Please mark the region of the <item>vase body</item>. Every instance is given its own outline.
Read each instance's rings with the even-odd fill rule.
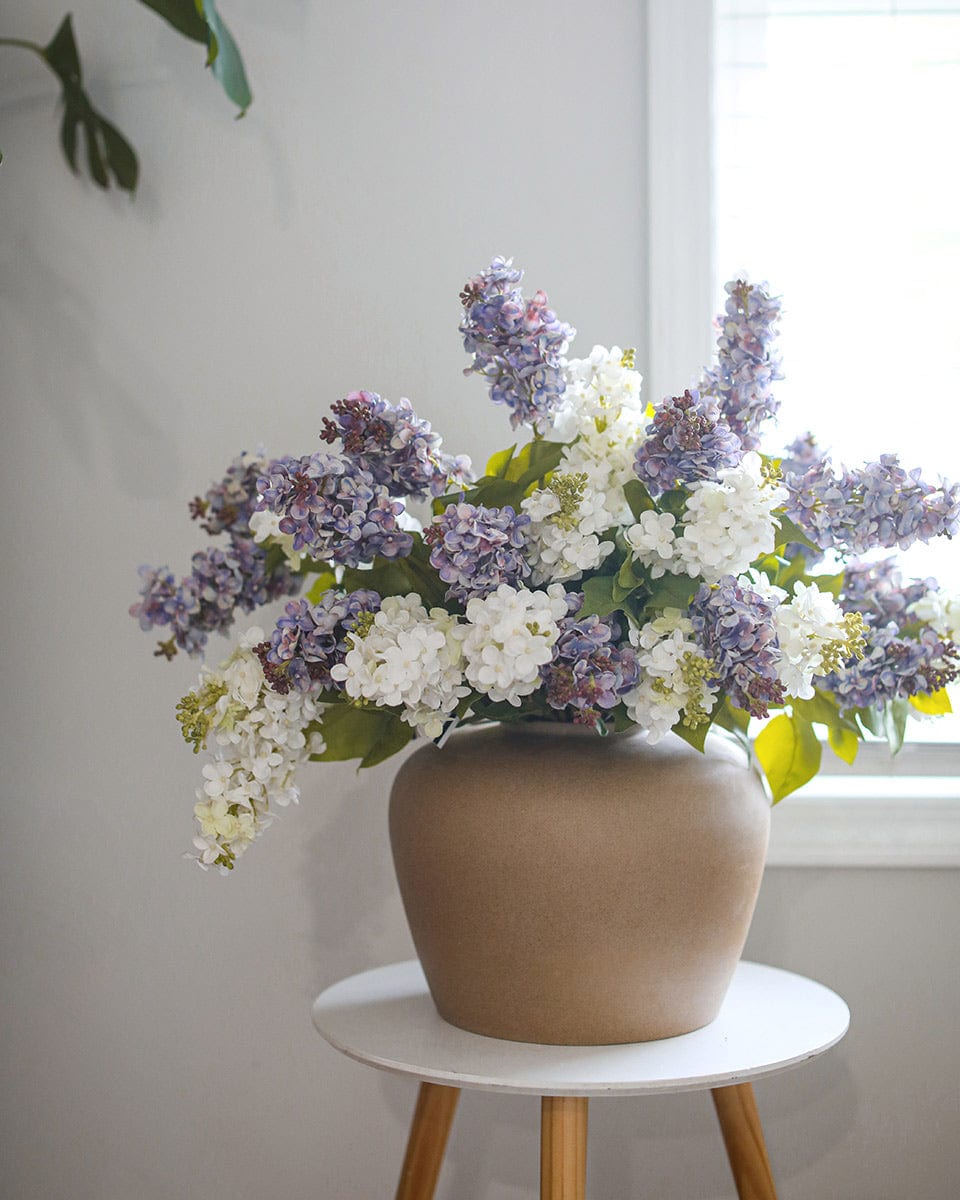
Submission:
[[[721,741],[702,755],[672,735],[652,747],[638,733],[601,737],[581,727],[488,726],[455,733],[442,749],[426,744],[407,759],[396,778],[390,802],[390,835],[398,881],[411,931],[438,1013],[453,1025],[487,1036],[540,1043],[582,1045],[634,1042],[670,1037],[702,1027],[716,1016],[743,948],[760,885],[769,829],[769,802],[740,750]]]

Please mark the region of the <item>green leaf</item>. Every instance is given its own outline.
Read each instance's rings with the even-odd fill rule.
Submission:
[[[896,755],[902,747],[904,739],[906,726],[909,717],[910,705],[908,700],[902,698],[886,702],[883,712],[883,733],[887,740],[892,755]]]
[[[77,45],[73,31],[71,14],[67,14],[64,18],[53,37],[43,50],[43,57],[65,85],[79,85],[82,81],[82,72]]]
[[[820,554],[820,548],[810,538],[801,527],[790,518],[785,515],[778,515],[777,519],[780,524],[780,528],[776,535],[775,548],[779,549],[790,543],[798,543],[816,551]]]
[[[203,13],[211,34],[209,62],[214,75],[227,95],[240,109],[239,118],[245,114],[253,99],[239,50],[229,30],[220,17],[212,0],[202,0]]]
[[[686,610],[700,585],[700,581],[691,579],[685,575],[666,574],[650,584],[650,596],[647,602],[648,608],[663,608],[668,607]]]
[[[642,512],[655,510],[656,507],[645,486],[639,479],[631,479],[624,484],[623,489],[624,496],[630,509],[635,521],[639,521]]]
[[[406,744],[414,734],[412,728],[401,721],[399,714],[385,709],[355,707],[345,704],[328,707],[320,718],[320,729],[326,743],[325,751],[310,756],[312,761],[340,761],[359,758],[361,767],[373,766],[394,754]]]
[[[843,727],[828,727],[828,741],[835,754],[849,764],[853,764],[857,756],[860,743],[859,737],[848,729]]]
[[[715,720],[726,728],[739,731],[744,733],[748,732],[751,718],[749,712],[733,704],[728,697],[724,697],[722,706],[718,706],[718,712]]]
[[[804,582],[816,585],[822,593],[828,593],[837,599],[842,591],[844,580],[844,571],[836,574],[828,575],[809,575],[805,577]]]
[[[78,174],[78,130],[83,129],[86,165],[91,178],[100,188],[109,189],[112,178],[120,188],[133,193],[136,186],[139,170],[136,154],[119,130],[96,110],[82,86],[82,69],[70,15],[66,15],[48,45],[39,50],[43,59],[60,80],[64,110],[60,130],[60,144],[71,171]]]
[[[140,0],[140,2],[161,16],[175,29],[189,39],[205,44],[208,42],[209,32],[207,24],[201,15],[194,0]]]
[[[121,188],[132,193],[136,187],[139,175],[139,166],[136,154],[130,144],[113,124],[104,118],[99,117],[99,127],[106,154],[107,164]]]
[[[710,727],[710,722],[705,721],[692,729],[682,724],[682,720],[672,727],[672,732],[684,740],[698,751],[703,752],[706,737]]]
[[[856,735],[857,729],[855,722],[852,718],[842,715],[837,702],[830,694],[818,689],[811,699],[794,699],[790,701],[792,711],[805,720],[825,725],[831,728],[844,728]]]
[[[770,785],[775,803],[802,786],[815,776],[820,766],[822,752],[821,745],[810,723],[797,716],[779,715],[771,720],[758,734],[754,743],[754,750]]]
[[[485,472],[487,477],[503,477],[516,451],[516,443],[514,445],[496,453],[490,458],[487,464]]]
[[[616,581],[616,576],[595,576],[584,581],[582,588],[584,600],[580,615],[595,614],[602,617],[621,607],[622,595],[619,599],[615,597]]]
[[[333,571],[327,570],[318,575],[306,594],[306,599],[312,604],[317,604],[325,591],[337,587],[336,577]]]
[[[238,48],[230,32],[217,10],[214,0],[140,0],[144,4],[157,13],[181,34],[208,47],[206,62],[226,94],[241,109],[237,116],[242,118],[252,101],[252,95]]]
[[[927,694],[919,694],[909,697],[909,704],[919,712],[929,715],[939,715],[948,714],[953,711],[951,701],[946,689],[942,688],[937,691]]]

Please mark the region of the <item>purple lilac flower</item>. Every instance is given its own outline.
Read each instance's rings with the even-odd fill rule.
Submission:
[[[781,469],[784,476],[791,475],[802,475],[811,467],[822,463],[827,456],[819,447],[815,436],[809,431],[796,438],[786,446],[781,459]]]
[[[400,528],[397,519],[403,512],[404,504],[391,499],[385,487],[375,482],[371,473],[344,456],[319,452],[299,459],[286,458],[273,462],[270,473],[257,481],[263,507],[281,516],[279,524],[281,532],[293,535],[293,550],[306,552],[313,559],[351,566],[371,560],[378,555],[388,558],[406,557],[414,546],[412,536]]]
[[[724,576],[717,585],[701,585],[691,604],[690,617],[705,654],[717,669],[717,680],[733,704],[760,718],[768,716],[768,705],[782,703],[784,696],[783,684],[779,682],[777,668],[781,655],[773,618],[776,606],[754,590],[738,583],[733,576]]]
[[[900,636],[896,622],[892,621],[885,625],[869,629],[866,653],[862,659],[849,661],[842,670],[826,676],[823,683],[837,698],[842,713],[859,708],[884,708],[887,702],[916,695],[934,693],[960,677],[960,652],[953,642],[941,639],[932,629],[926,627],[918,637]]]
[[[603,619],[591,614],[578,619],[571,615],[561,621],[561,634],[554,648],[552,662],[541,668],[541,677],[545,685],[548,705],[558,711],[572,709],[574,723],[597,727],[603,719],[603,710],[610,710],[638,683],[639,671],[635,650],[630,645],[618,646],[622,633],[620,624],[613,615]],[[567,594],[576,602],[575,613],[583,601],[580,596]]]
[[[562,368],[565,351],[576,332],[573,327],[560,321],[548,307],[546,294],[539,290],[528,301],[516,285],[522,277],[523,271],[512,269],[511,261],[497,256],[486,270],[467,282],[460,298],[466,312],[459,326],[466,351],[474,355],[473,364],[464,372],[481,374],[487,379],[492,401],[509,407],[512,428],[525,423],[541,429],[557,408],[565,388]]]
[[[918,540],[925,542],[936,536],[954,537],[960,527],[960,484],[949,485],[943,480],[937,487],[922,480],[919,468],[908,472],[902,468],[896,455],[889,454],[856,470],[843,470],[836,476],[827,458],[813,465],[801,475],[789,475],[784,481],[788,491],[787,513],[822,547],[862,554],[877,547],[906,549]]]
[[[199,520],[203,529],[212,536],[225,532],[241,537],[250,537],[249,519],[258,502],[257,480],[269,467],[269,461],[262,456],[241,453],[228,468],[224,478],[210,487],[203,497],[196,496],[190,504],[190,512],[193,519]]]
[[[470,598],[486,596],[504,582],[515,587],[530,575],[531,569],[523,555],[524,528],[530,524],[530,516],[516,513],[512,507],[491,508],[463,503],[450,505],[425,530],[424,539],[431,547],[430,562],[448,586],[446,597],[466,603]]]
[[[780,355],[773,350],[780,311],[780,299],[770,296],[765,283],[751,285],[741,279],[724,285],[728,296],[724,313],[717,318],[719,329],[717,365],[706,371],[700,389],[701,394],[717,397],[724,417],[747,451],[759,446],[758,430],[763,421],[776,414],[780,404],[772,396],[771,385],[782,378]]]
[[[169,628],[170,636],[157,652],[171,659],[179,648],[192,656],[201,654],[211,632],[225,633],[234,622],[237,609],[248,613],[267,602],[298,592],[303,580],[281,566],[267,573],[265,549],[248,539],[235,538],[226,550],[210,549],[196,553],[192,559],[192,572],[178,583],[168,568],[141,567],[141,601],[130,608],[130,614],[139,621],[141,629]]]
[[[345,455],[371,474],[376,483],[384,485],[392,496],[440,496],[452,485],[461,484],[470,478],[470,459],[465,456],[454,456],[441,452],[442,437],[432,431],[430,424],[416,415],[408,399],[402,398],[395,407],[374,392],[354,391],[330,408],[337,421],[324,417],[321,438],[331,445],[339,438]]]
[[[374,590],[362,589],[349,593],[331,588],[323,592],[314,605],[303,599],[288,603],[269,640],[254,648],[262,662],[267,680],[273,690],[286,694],[292,687],[301,691],[342,689],[343,685],[333,681],[330,668],[343,660],[350,647],[349,636],[362,612],[378,612],[382,598]]]
[[[707,479],[716,479],[718,469],[736,466],[741,460],[744,452],[740,441],[722,415],[716,401],[687,390],[679,397],[667,398],[657,407],[653,421],[647,428],[647,438],[637,449],[634,470],[654,496],[685,483]]]
[[[855,560],[845,566],[842,592],[838,602],[845,612],[858,612],[862,614],[867,625],[875,629],[883,628],[892,621],[900,632],[914,620],[907,612],[908,607],[939,587],[935,579],[903,581],[895,559],[890,558],[871,562]]]

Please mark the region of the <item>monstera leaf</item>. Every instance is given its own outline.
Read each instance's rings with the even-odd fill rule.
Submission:
[[[230,32],[217,11],[214,0],[140,0],[144,5],[153,10],[184,36],[207,46],[207,63],[226,94],[241,109],[237,116],[243,116],[252,101],[252,95],[238,48]]]

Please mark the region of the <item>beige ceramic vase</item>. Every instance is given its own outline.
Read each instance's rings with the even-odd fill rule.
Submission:
[[[744,946],[759,888],[769,832],[769,801],[740,749],[711,734],[706,755],[672,735],[653,747],[636,732],[601,738],[585,727],[536,723],[456,732],[442,749],[426,744],[407,759],[396,777],[390,803],[390,832],[397,877],[411,932],[438,1011],[449,1023],[473,1032],[509,1040],[576,1045],[634,1042],[675,1036],[704,1026],[716,1016]]]

